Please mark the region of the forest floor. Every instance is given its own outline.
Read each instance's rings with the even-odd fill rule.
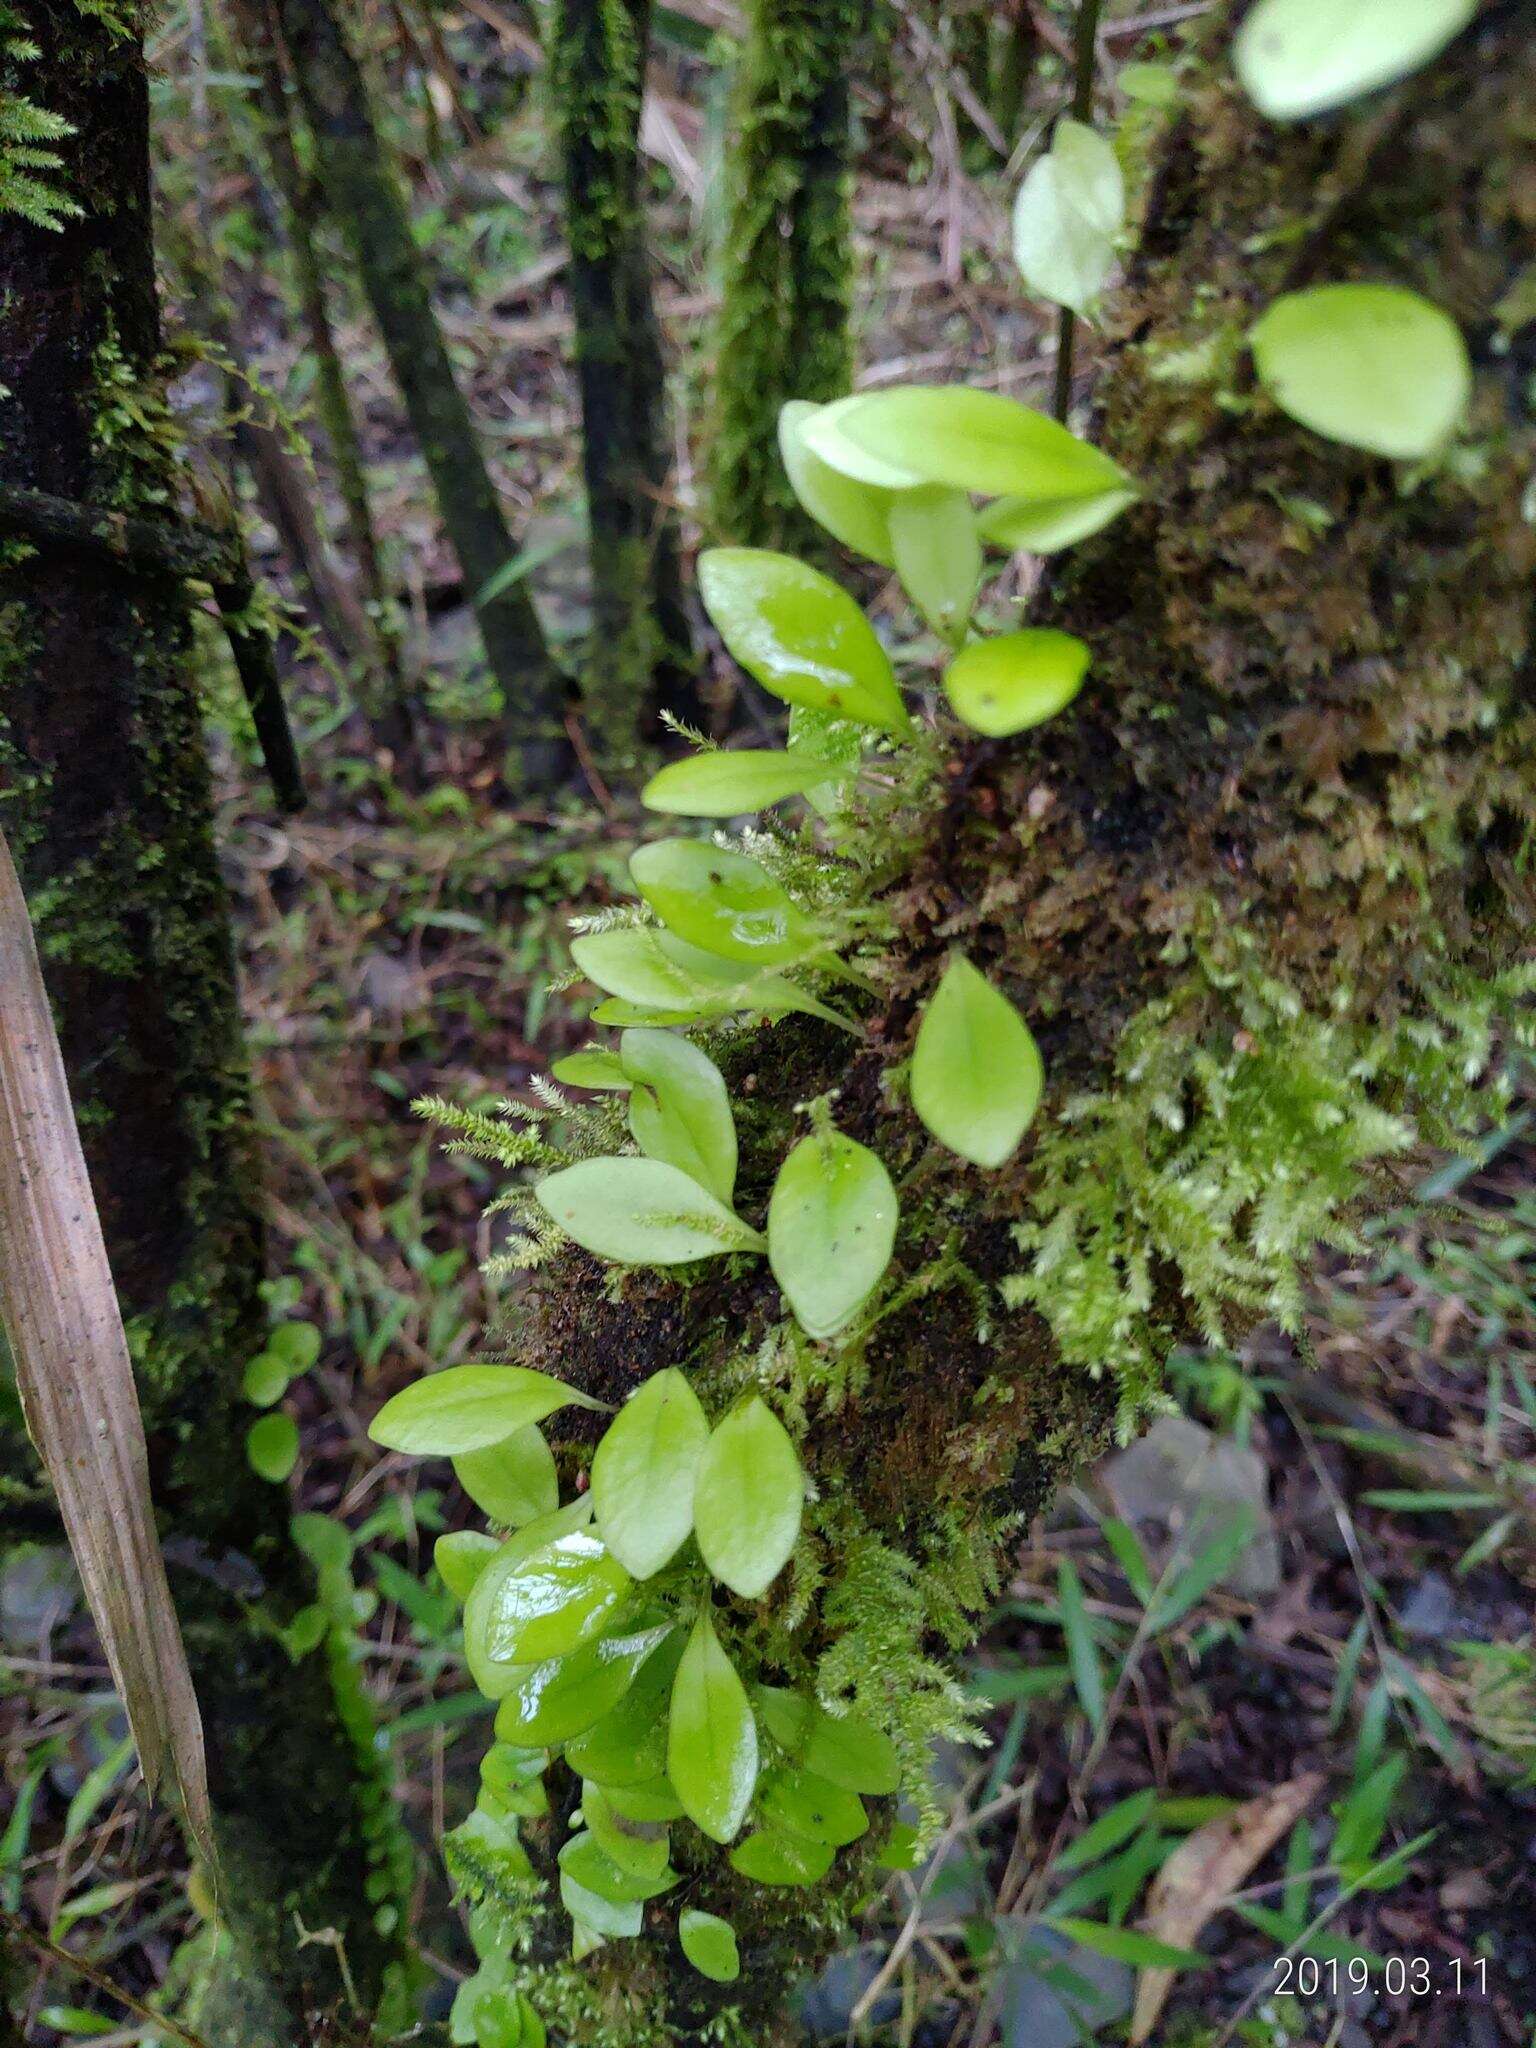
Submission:
[[[1422,1162],[1382,1204],[1359,1248],[1318,1272],[1305,1342],[1258,1330],[1241,1351],[1178,1360],[1172,1412],[1139,1447],[1106,1460],[1021,1538],[1013,1576],[967,1668],[989,1745],[936,1758],[950,1814],[937,1851],[870,1902],[855,1944],[804,1997],[805,2040],[923,2048],[1052,2048],[1125,2038],[1149,1935],[1202,1954],[1146,2037],[1175,2048],[1514,2048],[1536,2037],[1536,1110],[1497,1121],[1477,1162]],[[343,1520],[357,1539],[358,1649],[420,1854],[420,1923],[442,2010],[470,1952],[440,1875],[439,1837],[469,1803],[488,1711],[467,1684],[450,1604],[421,1576],[434,1532],[468,1515],[442,1474],[377,1456],[365,1419],[422,1368],[471,1357],[499,1303],[481,1278],[492,1176],[441,1151],[409,1106],[423,1092],[465,1103],[518,1094],[582,1037],[586,998],[564,990],[568,915],[616,895],[644,814],[597,776],[550,808],[518,805],[502,783],[496,701],[475,666],[466,610],[376,343],[349,309],[342,338],[403,611],[425,742],[406,790],[323,662],[291,648],[287,681],[312,795],[300,818],[279,820],[220,683],[211,709],[222,827],[266,1153],[273,1281],[324,1333],[321,1360],[289,1393],[303,1435],[293,1503]],[[418,217],[443,273],[473,280],[441,295],[543,612],[564,642],[581,632],[580,509],[558,213],[541,120],[517,99],[518,50],[477,6],[453,41],[452,78],[424,68],[408,130]],[[166,1983],[194,1917],[175,1831],[144,1808],[106,1675],[61,1554],[40,1547],[0,1574],[0,1618],[11,1675],[0,1687],[0,1902],[141,1997]],[[860,354],[874,380],[957,376],[1036,397],[1049,360],[1005,266],[1007,175],[979,171],[940,70],[909,133],[888,109],[860,184]],[[695,349],[713,306],[706,259],[722,107],[707,51],[673,49],[650,116],[667,322],[678,360],[679,492],[691,507],[702,404]],[[233,165],[219,199],[223,258],[250,358],[296,410],[308,379],[281,290],[243,264],[240,218],[264,199]],[[61,1964],[30,1965],[25,2040],[158,2041]],[[164,132],[188,134],[175,46],[165,49]],[[189,166],[171,152],[168,204]],[[298,596],[275,551],[263,566]]]

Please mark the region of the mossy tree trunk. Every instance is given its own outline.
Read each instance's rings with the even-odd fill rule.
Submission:
[[[266,1331],[251,1125],[226,900],[217,866],[184,584],[99,548],[28,542],[0,528],[0,801],[33,916],[139,1380],[156,1504],[166,1519],[169,1571],[205,1720],[228,1959],[209,1988],[202,2026],[211,2043],[293,2043],[343,1999],[333,1950],[298,1947],[294,1920],[340,1931],[362,1995],[376,1999],[393,1947],[375,1928],[363,1803],[368,1788],[319,1657],[294,1666],[273,1634],[313,1593],[289,1534],[286,1496],[248,1470],[240,1374]],[[40,55],[26,67],[29,92],[74,125],[66,172],[79,213],[54,234],[0,212],[0,480],[155,522],[175,522],[174,429],[164,396],[150,229],[147,87],[141,48],[109,16],[59,0],[29,14]],[[6,1532],[52,1530],[51,1504],[27,1444],[4,1441]]]
[[[359,431],[329,313],[319,245],[324,212],[317,182],[298,160],[270,0],[236,0],[231,12],[239,47],[256,80],[254,117],[283,205],[301,316],[315,360],[317,404],[345,507],[347,536],[369,607],[379,679],[364,689],[364,702],[389,743],[399,748],[409,740],[410,716],[403,697],[399,636],[373,517]]]
[[[593,588],[593,622],[582,686],[584,713],[596,740],[616,760],[632,753],[636,731],[654,732],[658,710],[695,720],[699,707],[689,625],[683,598],[677,515],[669,491],[665,368],[646,243],[638,134],[649,32],[650,0],[556,0],[548,19],[551,92],[560,138],[583,434]]]
[[[1142,479],[1144,502],[1056,566],[1037,616],[1084,636],[1094,653],[1089,685],[1068,713],[1010,743],[956,739],[953,785],[893,894],[889,995],[860,1051],[800,1018],[773,1025],[733,1055],[742,1213],[754,1222],[794,1129],[793,1105],[835,1088],[835,1121],[878,1151],[901,1191],[897,1272],[921,1291],[879,1324],[854,1362],[797,1364],[770,1275],[713,1272],[688,1286],[635,1274],[608,1300],[578,1255],[545,1269],[524,1306],[516,1352],[613,1401],[654,1370],[680,1364],[715,1397],[773,1371],[805,1409],[819,1585],[812,1613],[781,1633],[790,1676],[858,1690],[860,1658],[901,1711],[866,1618],[885,1599],[881,1552],[908,1559],[936,1642],[955,1627],[944,1589],[997,1554],[1001,1510],[1039,1508],[1059,1475],[1109,1440],[1119,1400],[1143,1397],[1171,1347],[1286,1312],[1317,1234],[1395,1187],[1383,1166],[1395,1148],[1439,1132],[1486,1055],[1502,972],[1531,958],[1536,909],[1525,864],[1536,823],[1536,534],[1524,512],[1536,443],[1529,397],[1533,328],[1505,295],[1527,269],[1536,208],[1528,157],[1536,63],[1527,7],[1490,7],[1435,66],[1388,98],[1322,121],[1279,128],[1260,119],[1230,80],[1227,17],[1215,21],[1160,160],[1144,244],[1112,319],[1099,439]],[[1242,382],[1241,337],[1281,291],[1336,277],[1411,282],[1445,305],[1472,343],[1478,378],[1464,450],[1416,475],[1308,433]],[[852,1852],[834,1891],[775,1893],[738,1884],[714,1854],[674,1840],[690,1869],[689,1903],[732,1917],[742,1936],[744,1978],[722,1989],[689,1974],[668,1934],[587,1962],[583,2042],[788,2042],[783,1989],[827,1950],[870,1875]],[[1045,1054],[1046,1098],[1018,1158],[994,1175],[966,1169],[928,1138],[887,1078],[909,1054],[919,1006],[957,945],[1021,1005]],[[775,1641],[772,1600],[734,1618],[747,1645]],[[552,2006],[573,1996],[569,1965],[545,1979]]]
[[[527,787],[548,787],[561,773],[568,752],[563,732],[567,687],[550,653],[524,581],[491,585],[517,552],[431,302],[425,265],[415,243],[400,183],[377,132],[362,71],[331,0],[277,0],[277,16],[312,137],[328,204],[349,239],[464,577],[467,598],[475,611],[491,669],[504,695],[509,743]]]
[[[853,0],[750,0],[748,33],[736,88],[725,171],[727,224],[721,267],[722,309],[714,337],[715,411],[710,463],[710,520],[716,538],[732,544],[775,544],[805,534],[804,522],[784,479],[777,443],[778,410],[789,399],[827,400],[845,394],[851,381],[850,72],[866,12]]]

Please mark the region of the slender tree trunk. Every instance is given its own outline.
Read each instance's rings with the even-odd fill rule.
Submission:
[[[317,240],[324,213],[316,183],[298,161],[269,0],[236,0],[232,12],[240,48],[257,81],[256,117],[273,177],[283,201],[301,316],[314,355],[319,413],[336,471],[346,515],[347,537],[369,605],[379,678],[365,693],[368,711],[399,729],[391,739],[403,738],[405,717],[398,631],[373,517],[358,428],[330,318]]]
[[[1473,1114],[1489,1021],[1518,999],[1506,970],[1531,961],[1536,904],[1525,862],[1536,826],[1536,537],[1524,512],[1536,444],[1528,391],[1531,327],[1501,335],[1495,312],[1530,262],[1529,124],[1536,72],[1528,6],[1488,7],[1441,60],[1385,100],[1310,124],[1265,123],[1231,81],[1226,14],[1215,21],[1155,183],[1145,243],[1113,319],[1100,439],[1144,484],[1138,508],[1060,561],[1037,616],[1087,639],[1094,666],[1072,710],[1011,742],[960,741],[953,782],[894,895],[893,995],[862,1048],[794,1019],[742,1043],[742,1186],[765,1190],[795,1131],[792,1107],[832,1087],[838,1125],[878,1150],[901,1190],[900,1274],[927,1287],[877,1327],[842,1401],[801,1372],[822,1583],[791,1641],[812,1666],[858,1683],[837,1656],[880,1592],[871,1543],[909,1559],[918,1589],[958,1540],[981,1568],[1008,1537],[1000,1508],[1037,1509],[1062,1471],[1106,1441],[1120,1399],[1134,1416],[1172,1347],[1294,1311],[1302,1262],[1319,1234],[1382,1196],[1376,1178],[1406,1132],[1434,1141],[1452,1114]],[[1478,359],[1470,448],[1404,485],[1393,465],[1309,434],[1255,392],[1235,407],[1231,345],[1279,293],[1330,277],[1413,282],[1459,321]],[[588,1260],[549,1266],[522,1307],[517,1355],[616,1402],[655,1369],[682,1364],[709,1389],[740,1387],[772,1357],[781,1304],[770,1275],[745,1280],[716,1261],[683,1291],[645,1275],[598,1303]],[[623,1946],[585,1964],[592,2011],[622,1997],[628,2042],[784,2041],[783,1988],[823,1953],[870,1880],[855,1851],[824,1886],[789,1895],[738,1884],[711,1855],[687,1900],[731,1918],[742,1936],[744,1978],[721,1990],[688,1976],[669,1937]],[[888,1080],[909,1054],[917,1011],[957,943],[1026,1011],[1045,1055],[1046,1097],[1023,1149],[997,1174],[973,1173],[929,1140]],[[923,1607],[936,1637],[946,1618],[943,1577]]]
[[[312,1594],[288,1534],[286,1497],[248,1470],[240,1374],[265,1333],[251,1125],[224,890],[217,870],[184,585],[145,560],[63,540],[28,543],[0,527],[0,799],[30,905],[139,1378],[156,1502],[169,1521],[168,1563],[207,1731],[228,1964],[208,1991],[203,2028],[211,2042],[290,2043],[311,2037],[313,2015],[342,2003],[334,1952],[296,1945],[294,1919],[339,1930],[362,1995],[375,2000],[393,1947],[375,1928],[362,1804],[368,1793],[319,1658],[293,1665],[272,1634]],[[30,11],[39,56],[27,68],[29,91],[73,125],[66,175],[80,213],[55,234],[0,212],[0,480],[151,522],[175,525],[174,428],[164,399],[150,229],[146,76],[138,40],[103,16],[61,0]],[[6,1527],[35,1527],[47,1504],[28,1445],[4,1443]]]
[[[683,601],[677,516],[670,501],[664,363],[645,240],[638,133],[649,30],[649,0],[556,0],[549,23],[552,93],[561,139],[566,221],[583,417],[583,460],[590,524],[595,616],[583,681],[584,716],[607,751],[620,757],[632,751],[636,728],[653,731],[660,708],[692,721],[700,714],[688,619]]]
[[[766,543],[804,534],[805,525],[784,478],[777,445],[778,410],[790,398],[826,400],[845,394],[851,381],[850,67],[865,13],[855,0],[750,0],[748,37],[741,61],[725,174],[728,220],[722,263],[722,310],[715,336],[715,416],[710,473],[710,516],[717,538],[734,543]]]
[[[349,238],[463,573],[493,673],[504,695],[510,744],[528,786],[549,786],[561,773],[568,750],[563,734],[567,689],[549,651],[525,585],[519,582],[482,594],[517,552],[439,327],[397,177],[386,158],[370,110],[363,76],[330,0],[277,0],[277,15],[314,142],[328,203]]]

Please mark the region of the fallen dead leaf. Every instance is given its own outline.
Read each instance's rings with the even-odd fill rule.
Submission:
[[[1249,1874],[1311,1804],[1325,1783],[1323,1775],[1314,1771],[1282,1784],[1195,1830],[1168,1859],[1151,1886],[1141,1927],[1148,1935],[1176,1947],[1190,1949],[1207,1923],[1242,1885]],[[1133,2048],[1148,2040],[1169,1994],[1176,1973],[1162,1967],[1146,1967],[1139,1974],[1129,2040]]]
[[[25,902],[4,836],[0,832],[0,1304],[27,1426],[48,1470],[81,1581],[124,1707],[149,1792],[168,1781],[177,1792],[189,1831],[206,1854],[213,1850],[201,1718],[168,1585],[152,1513],[145,1439],[125,1334]]]

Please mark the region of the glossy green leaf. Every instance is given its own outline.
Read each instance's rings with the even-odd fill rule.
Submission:
[[[981,578],[982,553],[975,515],[966,492],[941,485],[930,485],[893,496],[888,520],[895,565],[906,593],[924,619],[942,638],[954,643],[964,638]]]
[[[1464,416],[1471,393],[1471,367],[1464,339],[1452,319],[1417,294],[1399,287],[1366,283],[1322,285],[1276,299],[1252,330],[1250,340],[1261,384],[1282,410],[1303,425],[1332,440],[1399,460],[1429,456],[1446,441]]]
[[[831,1867],[835,1852],[831,1845],[816,1843],[775,1830],[764,1829],[755,1832],[731,1852],[729,1860],[733,1870],[755,1882],[776,1887],[803,1887],[819,1882]]]
[[[635,1785],[608,1785],[601,1788],[604,1797],[613,1811],[624,1818],[635,1821],[664,1822],[683,1817],[683,1808],[669,1780],[662,1774]]]
[[[600,1786],[585,1780],[581,1814],[598,1847],[615,1866],[637,1879],[675,1881],[676,1872],[669,1872],[669,1831],[664,1824],[649,1821],[637,1822],[620,1812]]]
[[[564,1085],[602,1091],[626,1091],[630,1084],[624,1075],[617,1055],[606,1048],[590,1046],[556,1061],[551,1070],[554,1079]]]
[[[813,706],[900,736],[910,731],[910,720],[901,699],[890,659],[857,603],[832,580],[794,558],[761,549],[711,549],[699,557],[699,584],[705,607],[732,655],[765,688],[785,702]]]
[[[750,1804],[757,1777],[758,1753],[756,1726],[744,1687],[731,1660],[718,1642],[708,1608],[703,1607],[690,1636],[672,1688],[668,1733],[667,1774],[689,1818],[707,1835],[721,1843],[731,1841],[738,1832]]]
[[[531,1423],[499,1443],[455,1457],[454,1471],[466,1495],[494,1521],[513,1528],[553,1512],[559,1505],[559,1482],[553,1455],[538,1425]]]
[[[953,958],[924,1012],[918,1032],[911,1071],[911,1095],[914,1109],[932,1134],[961,1157],[983,1167],[998,1168],[1013,1154],[1035,1112],[1043,1085],[1043,1068],[1033,1037],[1017,1009],[962,957]]]
[[[1127,487],[1129,479],[1118,464],[1049,417],[1000,394],[959,386],[913,386],[859,394],[824,409],[804,430],[814,448],[836,462],[827,445],[909,465],[908,483],[937,483],[990,496],[1011,495],[1035,501],[1077,497]]]
[[[648,1379],[617,1414],[598,1447],[592,1463],[591,1486],[598,1528],[609,1548],[636,1580],[648,1578],[667,1564],[688,1537],[693,1524],[696,1471],[710,1435],[708,1421],[685,1375],[676,1368],[667,1368]]]
[[[299,1433],[294,1419],[285,1412],[275,1411],[264,1415],[251,1425],[246,1438],[246,1459],[258,1476],[273,1483],[281,1483],[290,1476],[297,1462],[300,1446]]]
[[[808,446],[803,429],[808,421],[825,408],[798,399],[782,406],[779,419],[779,445],[786,472],[798,501],[812,517],[846,547],[885,566],[894,566],[894,552],[888,524],[894,492],[835,470]]]
[[[444,1368],[412,1383],[384,1405],[369,1428],[372,1439],[387,1448],[420,1456],[453,1456],[490,1447],[569,1403],[595,1408],[601,1405],[541,1371],[511,1366],[471,1365]]]
[[[445,1534],[437,1538],[433,1552],[434,1563],[445,1585],[461,1604],[466,1600],[478,1576],[501,1545],[496,1538],[479,1531],[464,1530]]]
[[[497,1738],[481,1759],[480,1782],[482,1796],[489,1793],[511,1814],[521,1817],[539,1817],[548,1811],[548,1800],[542,1780],[548,1760],[542,1751],[531,1751]]]
[[[740,1973],[740,1959],[735,1932],[729,1921],[694,1908],[684,1908],[679,1916],[678,1929],[680,1944],[688,1960],[703,1976],[717,1982],[726,1983],[735,1981]]]
[[[464,1620],[465,1657],[477,1685],[487,1698],[502,1699],[522,1682],[516,1667],[565,1657],[607,1630],[631,1591],[630,1577],[597,1537],[585,1529],[568,1529],[533,1548],[528,1547],[529,1532],[539,1532],[558,1518],[545,1517],[508,1542],[479,1575],[466,1604]]]
[[[780,1171],[771,1196],[768,1220],[768,1253],[774,1275],[802,1327],[814,1338],[828,1338],[844,1327],[872,1293],[890,1261],[898,1213],[896,1194],[884,1166],[874,1154],[855,1141],[835,1132],[810,1136],[795,1146]]]
[[[697,1046],[675,1032],[639,1027],[624,1032],[619,1053],[632,1091],[628,1118],[631,1133],[646,1155],[679,1168],[728,1208],[733,1198],[737,1159],[737,1138],[725,1083],[713,1061]]]
[[[572,943],[572,958],[583,973],[615,998],[593,1010],[595,1022],[658,1027],[703,1021],[741,1010],[773,1016],[797,1010],[846,1025],[842,1019],[777,973],[720,957],[685,942],[674,933],[648,928],[620,929],[589,935]]]
[[[702,840],[685,838],[655,842],[639,848],[630,860],[630,872],[638,892],[665,927],[689,944],[746,966],[779,966],[801,959],[821,942],[821,931],[758,860]]]
[[[563,1744],[594,1726],[617,1706],[647,1660],[669,1632],[662,1627],[590,1642],[566,1656],[518,1667],[498,1704],[494,1730],[499,1740],[525,1747],[541,1748]]]
[[[1056,124],[1050,149],[1034,161],[1019,190],[1013,216],[1013,253],[1026,286],[1035,294],[1086,317],[1091,314],[1113,266],[1116,240],[1125,221],[1125,184],[1113,143],[1076,119],[1062,118]]]
[[[566,1760],[573,1770],[606,1788],[637,1789],[664,1779],[667,1751],[667,1702],[686,1642],[680,1631],[674,1630],[660,1647],[652,1653],[618,1705],[590,1729],[566,1745]]]
[[[658,1873],[650,1874],[622,1866],[609,1856],[589,1830],[572,1837],[560,1850],[558,1860],[561,1870],[585,1890],[614,1903],[648,1899],[658,1895],[677,1882],[678,1874],[664,1864]]]
[[[743,1598],[758,1598],[788,1562],[799,1533],[804,1497],[804,1475],[794,1445],[782,1423],[756,1394],[725,1417],[709,1437],[698,1464],[693,1501],[694,1532],[700,1552],[713,1576]]]
[[[584,1886],[567,1871],[561,1870],[560,1891],[562,1902],[576,1924],[577,1930],[614,1939],[635,1938],[641,1933],[644,1913],[644,1900],[616,1901],[610,1900]],[[590,1953],[590,1942],[583,1944],[573,1943],[573,1954]]]
[[[673,932],[663,930],[656,935],[663,954],[690,975],[699,985],[712,989],[714,997],[713,1015],[735,1010],[770,1016],[796,1012],[813,1015],[856,1034],[858,1027],[790,981],[785,975],[724,958],[688,943]],[[820,785],[811,800],[819,799]]]
[[[993,737],[1007,736],[1038,725],[1061,711],[1079,693],[1090,661],[1089,647],[1072,635],[1050,628],[1028,628],[969,643],[949,663],[943,678],[945,692],[956,714],[975,730]]]
[[[1235,37],[1233,56],[1238,75],[1254,103],[1270,118],[1293,119],[1325,111],[1410,74],[1436,57],[1475,15],[1475,0],[1313,0],[1256,0]]]
[[[628,1157],[585,1160],[541,1180],[533,1190],[541,1206],[575,1242],[599,1256],[626,1263],[668,1265],[735,1251],[763,1249],[764,1240],[680,1169],[661,1161]]]
[[[901,1777],[897,1753],[891,1740],[856,1712],[833,1716],[805,1695],[786,1688],[760,1686],[754,1689],[754,1704],[762,1724],[780,1747],[804,1767],[845,1790],[873,1796],[887,1796],[897,1791]]]
[[[660,944],[660,934],[651,927],[630,927],[584,935],[571,943],[572,960],[580,972],[602,989],[621,1000],[662,1012],[709,1014],[710,1008],[727,1006],[718,986],[703,982],[669,957]]]
[[[796,1768],[780,1769],[764,1780],[758,1794],[758,1810],[765,1825],[812,1842],[841,1846],[851,1843],[868,1831],[868,1814],[859,1796],[809,1771]]]
[[[788,797],[802,794],[847,772],[834,763],[804,753],[743,749],[703,753],[665,766],[643,787],[642,802],[653,811],[702,818],[726,818],[761,810]]]
[[[291,1377],[289,1369],[280,1357],[270,1351],[263,1351],[249,1360],[243,1374],[241,1391],[246,1400],[259,1407],[271,1407],[286,1393]]]
[[[1138,501],[1140,493],[1132,487],[1118,486],[1055,498],[1029,499],[1010,496],[997,499],[978,515],[978,532],[985,543],[1002,549],[1048,555],[1090,537]]]

